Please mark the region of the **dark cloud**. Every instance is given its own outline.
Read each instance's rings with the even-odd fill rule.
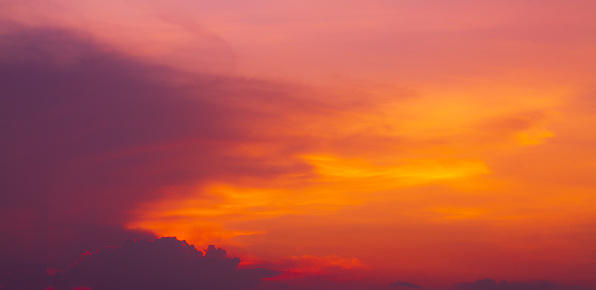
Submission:
[[[255,269],[238,269],[239,258],[228,258],[225,250],[210,245],[204,253],[197,250],[194,246],[170,237],[152,241],[142,240],[129,240],[124,245],[117,247],[105,247],[92,254],[84,254],[78,262],[65,271],[57,271],[44,265],[29,265],[11,268],[11,274],[2,275],[4,289],[43,289],[50,286],[56,289],[71,289],[75,287],[88,287],[94,290],[111,289],[115,290],[122,289],[238,289],[252,288],[258,285],[261,278],[275,277],[278,272],[261,268]]]
[[[552,282],[546,281],[515,282],[508,282],[504,280],[500,282],[497,282],[491,279],[485,278],[487,279],[481,279],[474,282],[463,283],[454,285],[453,289],[462,290],[574,290],[572,289],[578,290],[583,289],[578,287],[566,286],[560,285]]]
[[[410,282],[404,281],[397,281],[395,282],[391,282],[390,285],[392,287],[397,287],[414,288],[419,288],[421,287],[417,285]]]
[[[46,289],[50,284],[51,274],[55,274],[55,270],[51,265],[28,263],[8,263],[4,261],[0,264],[0,289],[6,289],[10,290],[12,289],[35,290]]]
[[[54,264],[58,267],[70,266],[79,259],[81,253],[89,252],[107,246],[116,246],[129,239],[153,239],[157,237],[152,233],[139,230],[128,230],[118,226],[103,225],[96,223],[81,224],[74,222],[67,222],[57,225],[49,223],[43,224],[32,223],[32,227],[18,228],[3,228],[3,232],[11,235],[3,235],[0,239],[2,250],[0,259],[10,264],[19,263],[29,263],[42,262],[42,264]]]
[[[302,277],[304,278],[292,279],[268,279],[259,284],[255,289],[260,290],[276,290],[280,289],[293,290],[301,290],[305,289],[320,290],[336,289],[349,290],[387,290],[388,288],[387,283],[378,283],[360,280],[338,280],[327,277]]]
[[[209,180],[269,180],[288,173],[309,173],[310,167],[300,160],[281,163],[270,162],[275,156],[252,157],[237,153],[234,148],[240,143],[267,144],[267,137],[262,134],[270,126],[284,126],[277,119],[284,114],[282,107],[301,107],[290,96],[290,90],[287,86],[260,81],[208,75],[190,75],[162,66],[145,63],[111,49],[80,33],[52,28],[31,28],[4,23],[0,36],[0,164],[0,251],[0,258],[32,262],[70,264],[74,262],[71,257],[100,246],[120,244],[130,238],[152,238],[150,233],[123,229],[135,205],[163,197],[167,188],[174,186],[198,186]],[[268,104],[266,100],[275,100],[274,105]]]

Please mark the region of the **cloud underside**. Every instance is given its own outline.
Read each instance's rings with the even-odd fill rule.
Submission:
[[[574,289],[579,290],[585,288],[569,286],[564,286],[553,282],[541,280],[543,281],[515,282],[508,282],[504,280],[500,282],[497,282],[491,279],[485,278],[487,279],[480,279],[474,282],[460,283],[453,286],[454,289],[461,290],[572,290]]]
[[[225,250],[210,245],[205,252],[197,251],[195,247],[177,239],[164,237],[153,241],[141,240],[129,240],[123,246],[103,248],[92,254],[84,254],[78,262],[65,271],[57,271],[50,276],[48,269],[40,268],[27,272],[23,271],[2,276],[5,289],[45,289],[51,287],[55,289],[71,289],[79,287],[90,288],[94,290],[124,289],[246,289],[255,287],[261,279],[277,276],[278,272],[261,268],[241,270],[237,268],[240,262],[239,258],[228,258]]]

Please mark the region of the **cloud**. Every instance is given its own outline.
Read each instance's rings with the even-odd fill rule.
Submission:
[[[71,289],[77,287],[88,287],[95,290],[110,289],[245,289],[257,286],[260,279],[276,276],[278,272],[262,268],[246,269],[238,269],[239,259],[227,257],[226,251],[211,245],[204,252],[198,250],[192,245],[172,237],[164,237],[153,241],[141,240],[129,240],[124,245],[116,247],[105,247],[92,254],[86,253],[69,269],[63,272],[57,271],[49,271],[41,265],[34,267],[29,267],[27,271],[21,270],[10,275],[3,275],[3,281],[5,289],[42,289],[50,286],[56,289]]]
[[[244,268],[248,268],[259,267],[278,270],[280,274],[273,278],[267,279],[260,284],[257,289],[368,289],[385,289],[387,285],[376,283],[366,280],[366,274],[370,267],[356,258],[347,258],[336,256],[325,256],[303,255],[283,259],[267,260],[256,260],[244,265]]]
[[[50,273],[53,273],[51,265],[24,263],[14,263],[10,264],[3,261],[0,265],[0,289],[5,289],[9,290],[16,289],[33,290],[46,289],[50,282],[51,277]]]
[[[192,75],[161,66],[144,62],[99,43],[84,33],[56,28],[31,28],[8,23],[0,32],[0,132],[4,138],[0,145],[0,212],[1,220],[0,257],[30,262],[72,264],[72,257],[100,246],[115,245],[131,238],[152,238],[152,233],[122,229],[136,205],[162,198],[170,187],[198,187],[210,180],[270,180],[282,175],[308,172],[309,166],[303,161],[270,162],[276,157],[263,158],[237,153],[238,144],[259,143],[270,137],[255,132],[267,132],[267,126],[285,126],[279,122],[271,122],[285,113],[275,111],[293,102],[286,87],[266,82],[211,75]],[[261,106],[269,99],[276,99],[278,104],[272,108]]]
[[[4,140],[0,144],[0,218],[0,229],[5,234],[0,239],[0,257],[38,263],[72,264],[79,253],[102,246],[119,244],[130,238],[153,238],[150,232],[124,229],[136,225],[150,230],[170,207],[163,207],[163,201],[174,200],[187,204],[186,197],[204,206],[207,200],[221,200],[217,193],[208,192],[215,184],[240,189],[236,197],[255,200],[249,189],[272,189],[255,207],[258,211],[269,205],[274,213],[298,212],[294,208],[278,210],[280,205],[315,203],[316,190],[310,191],[313,196],[303,197],[295,193],[279,194],[279,187],[290,190],[294,184],[304,188],[315,182],[314,165],[302,157],[304,152],[326,152],[345,147],[340,137],[348,137],[361,131],[362,110],[370,110],[379,105],[377,99],[361,100],[359,93],[328,92],[332,97],[300,85],[219,75],[193,74],[142,60],[119,51],[82,32],[53,27],[28,27],[8,22],[0,32],[0,130]],[[155,204],[158,210],[148,209],[142,213],[143,206]],[[343,203],[344,196],[337,198],[326,203]],[[146,216],[149,222],[138,224],[133,223]],[[89,228],[105,234],[94,240],[95,234]],[[219,221],[205,226],[214,228],[221,225]],[[188,230],[199,232],[193,227],[184,225]],[[368,138],[376,140],[376,133]]]
[[[94,223],[79,223],[72,221],[57,225],[49,224],[47,228],[42,224],[37,224],[26,220],[21,224],[9,225],[10,220],[6,220],[2,228],[7,235],[1,238],[2,250],[0,251],[1,259],[9,263],[28,263],[51,264],[55,267],[63,267],[71,265],[80,258],[81,253],[92,251],[105,246],[115,246],[129,239],[156,239],[155,235],[151,232],[140,230],[129,230],[115,225],[111,226]],[[0,214],[1,217],[17,218],[26,214],[12,213],[8,215]]]
[[[397,287],[414,288],[419,288],[421,287],[417,285],[410,282],[404,281],[397,281],[395,282],[391,282],[390,285],[392,287]]]
[[[491,279],[486,278],[484,279],[480,279],[474,282],[462,283],[454,285],[453,289],[462,290],[560,290],[583,289],[578,287],[566,286],[561,285],[548,281],[541,281],[519,282],[508,282],[504,280],[500,282],[497,282]]]

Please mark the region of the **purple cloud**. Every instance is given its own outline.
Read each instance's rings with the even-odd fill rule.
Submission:
[[[13,268],[11,274],[3,273],[0,285],[7,289],[43,289],[51,287],[55,289],[72,289],[78,287],[88,287],[95,290],[142,289],[245,289],[256,287],[262,278],[275,277],[279,272],[262,268],[252,269],[238,269],[239,258],[228,258],[225,250],[210,245],[204,253],[184,241],[180,241],[172,237],[164,237],[153,241],[141,240],[129,240],[124,245],[116,247],[105,247],[92,254],[84,254],[79,261],[70,268],[64,271],[55,271],[41,265],[32,265],[17,269]]]
[[[421,287],[413,283],[405,281],[397,281],[395,282],[391,282],[390,285],[392,287],[396,287],[413,288],[419,288]]]
[[[104,246],[120,244],[129,238],[154,238],[152,233],[124,229],[123,225],[131,218],[131,211],[139,204],[163,198],[166,188],[173,186],[196,186],[212,180],[224,181],[231,179],[268,180],[287,173],[307,173],[312,169],[302,161],[273,164],[267,160],[234,153],[235,147],[244,142],[263,142],[265,137],[256,134],[285,113],[279,107],[293,107],[291,94],[285,86],[261,81],[209,75],[191,75],[162,66],[146,63],[113,50],[80,33],[53,28],[29,28],[7,23],[0,37],[0,133],[3,137],[0,143],[0,210],[0,258],[22,262],[72,264],[80,253]],[[274,99],[274,107],[262,105]]]
[[[487,279],[480,279],[474,282],[462,283],[453,286],[453,289],[460,290],[580,290],[584,288],[577,287],[560,285],[549,281],[540,281],[518,282],[508,282],[504,280],[500,282],[497,282],[491,279],[485,278]]]

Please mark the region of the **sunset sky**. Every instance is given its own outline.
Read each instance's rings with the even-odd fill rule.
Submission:
[[[129,239],[175,237],[202,250],[213,245],[240,259],[239,269],[268,269],[280,272],[274,278],[263,274],[258,289],[441,289],[486,278],[523,283],[543,280],[556,289],[596,289],[596,0],[516,0],[484,1],[396,0],[254,1],[152,0],[0,0],[0,259],[12,264],[33,263],[67,271],[84,253],[122,245]]]

